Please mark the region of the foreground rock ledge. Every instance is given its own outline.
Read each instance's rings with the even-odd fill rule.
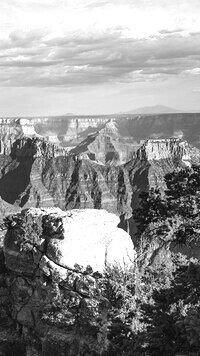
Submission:
[[[4,356],[10,355],[21,356],[62,356],[107,355],[108,341],[105,336],[108,322],[108,302],[102,273],[105,267],[115,266],[119,270],[124,271],[132,267],[135,254],[130,236],[126,232],[116,227],[120,219],[114,215],[102,210],[81,210],[63,211],[57,208],[47,209],[39,209],[33,208],[5,218],[7,229],[3,247],[4,257],[1,250],[0,259],[0,354]]]
[[[132,266],[134,259],[134,250],[132,241],[129,235],[123,230],[117,227],[120,221],[118,217],[103,210],[95,210],[91,209],[81,210],[73,210],[65,212],[57,208],[39,209],[35,208],[31,208],[8,218],[8,229],[4,243],[4,250],[6,265],[9,269],[19,273],[31,275],[34,274],[39,264],[43,262],[43,256],[47,259],[59,269],[66,268],[74,269],[77,264],[85,268],[89,265],[96,271],[102,272],[106,265],[118,263],[122,268]]]

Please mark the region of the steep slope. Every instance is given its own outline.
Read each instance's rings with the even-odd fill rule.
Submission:
[[[91,159],[103,164],[113,164],[117,165],[125,163],[131,159],[134,155],[137,149],[138,149],[138,145],[134,145],[133,142],[127,142],[123,138],[119,133],[116,122],[115,120],[110,120],[103,128],[99,130],[95,133],[89,136],[73,149],[68,152],[73,155],[79,155],[81,154],[87,156]]]
[[[128,174],[123,167],[117,166],[107,166],[92,161],[88,158],[84,158],[80,155],[69,155],[65,150],[38,138],[24,138],[17,140],[13,145],[9,156],[1,155],[0,194],[0,196],[3,201],[13,206],[17,209],[23,207],[58,206],[63,209],[80,208],[93,208],[100,209],[104,208],[109,211],[118,214],[124,210],[124,206],[128,206],[128,195],[127,190],[131,191]],[[126,182],[126,188],[122,188],[125,186],[124,181]]]

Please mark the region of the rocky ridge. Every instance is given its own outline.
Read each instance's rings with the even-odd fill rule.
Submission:
[[[0,119],[0,126],[1,138],[5,133],[8,141],[11,137],[8,135],[15,135],[15,140],[21,134],[31,136],[36,135],[42,137],[52,143],[58,144],[64,147],[70,148],[74,147],[81,142],[86,139],[89,134],[93,134],[98,131],[104,128],[109,121],[114,121],[119,132],[120,137],[126,142],[134,143],[136,146],[140,144],[140,140],[150,139],[182,138],[195,147],[200,148],[199,142],[200,120],[200,113],[184,113],[143,115],[130,114],[95,116],[73,116],[43,117],[21,118],[10,118]]]
[[[87,157],[99,163],[117,165],[121,165],[132,159],[138,146],[133,144],[133,142],[126,142],[120,135],[115,120],[110,120],[105,126],[105,127],[95,133],[90,135],[78,145],[73,149],[69,151],[70,154],[75,155],[82,155],[83,157]]]
[[[191,159],[190,148],[188,142],[183,140],[179,138],[172,138],[168,139],[150,139],[143,143],[143,144],[139,149],[137,152],[137,157],[142,160],[146,160],[150,161],[154,160],[156,161],[162,159],[171,159],[179,161],[189,166],[191,165]]]

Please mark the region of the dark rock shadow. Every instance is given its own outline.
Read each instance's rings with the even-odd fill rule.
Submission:
[[[18,139],[14,145],[13,145],[11,153],[11,157],[14,159],[10,166],[10,170],[6,173],[2,172],[3,176],[0,180],[0,195],[2,199],[10,204],[14,204],[18,198],[19,199],[21,194],[27,190],[27,193],[23,197],[19,205],[21,208],[25,205],[28,199],[28,192],[27,188],[30,183],[30,175],[32,167],[34,160],[33,156],[34,154],[34,148],[32,154],[25,156],[26,149],[30,151],[30,142],[28,141],[24,144],[22,149],[23,153],[22,155],[18,154],[16,156],[16,151],[20,152]],[[7,169],[8,171],[8,166]]]

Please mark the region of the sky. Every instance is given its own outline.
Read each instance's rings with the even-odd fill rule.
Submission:
[[[0,116],[36,116],[63,115],[68,113],[79,114],[107,114],[132,110],[136,108],[145,106],[164,105],[185,111],[200,111],[200,0],[56,0],[0,0]]]

